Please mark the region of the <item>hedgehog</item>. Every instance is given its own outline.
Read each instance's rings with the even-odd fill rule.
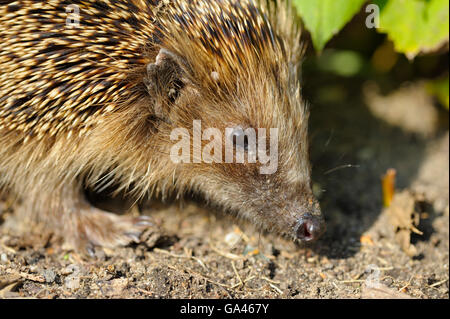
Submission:
[[[147,216],[117,215],[97,208],[86,198],[86,189],[104,190],[114,186],[114,192],[122,192],[137,200],[150,196],[198,194],[208,203],[236,216],[248,220],[260,229],[303,242],[314,240],[324,232],[324,222],[319,204],[312,192],[308,137],[308,107],[301,97],[300,74],[302,55],[301,31],[290,2],[238,0],[104,0],[54,0],[46,1],[19,0],[0,3],[0,187],[12,194],[17,201],[19,220],[32,220],[40,223],[76,250],[91,253],[95,247],[115,247],[137,241],[143,230],[155,226]],[[192,133],[194,121],[201,121],[203,126],[226,132],[227,128],[237,129],[219,137],[246,156],[244,163],[228,163],[219,160],[208,163],[199,161],[177,162],[170,157],[174,142],[170,137],[175,128],[185,128]],[[277,170],[268,174],[261,174],[261,163],[249,161],[249,138],[241,134],[242,128],[277,129]]]

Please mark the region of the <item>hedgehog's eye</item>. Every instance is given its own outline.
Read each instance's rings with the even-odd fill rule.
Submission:
[[[243,130],[241,129],[237,130],[233,133],[233,144],[235,148],[244,149],[242,150],[248,151],[248,136],[244,134]]]
[[[255,137],[254,130],[250,129],[244,130],[241,126],[237,126],[232,129],[232,130],[228,137],[233,146],[236,150],[242,150],[247,152],[247,151],[256,149]]]

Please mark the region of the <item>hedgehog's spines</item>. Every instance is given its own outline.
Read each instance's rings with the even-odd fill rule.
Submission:
[[[20,0],[8,5],[0,5],[0,62],[7,68],[0,70],[0,81],[2,85],[0,93],[0,128],[21,131],[31,136],[55,135],[73,130],[83,130],[95,124],[98,119],[115,110],[118,106],[135,101],[138,90],[133,90],[141,81],[142,71],[156,54],[154,48],[158,46],[168,46],[191,64],[191,70],[206,79],[213,72],[221,72],[221,79],[227,84],[233,84],[236,75],[252,72],[256,64],[273,63],[282,58],[283,45],[275,34],[267,18],[273,12],[264,13],[250,0],[237,1],[233,0],[207,1],[196,0],[156,1],[133,0],[125,1],[104,1],[101,7],[94,0],[70,2],[80,8],[80,28],[66,24],[68,16],[63,1],[36,2],[29,0]]]
[[[140,10],[130,1],[113,2],[107,1],[100,9],[95,1],[73,1],[80,9],[80,27],[67,25],[66,2],[54,1],[41,2],[21,0],[9,5],[0,5],[0,61],[2,65],[0,72],[0,98],[4,103],[0,107],[0,128],[10,130],[22,131],[29,136],[39,137],[56,135],[73,130],[79,131],[94,125],[98,118],[113,110],[122,101],[129,98],[128,94],[134,85],[127,80],[131,70],[148,62],[142,59],[141,45],[148,43],[153,32],[148,11]],[[104,11],[104,6],[110,9]]]

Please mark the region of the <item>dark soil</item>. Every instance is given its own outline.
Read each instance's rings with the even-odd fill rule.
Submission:
[[[315,193],[319,197],[327,223],[327,232],[321,240],[309,246],[298,246],[290,241],[268,234],[262,234],[250,225],[204,206],[200,201],[187,200],[181,206],[179,202],[164,204],[156,202],[144,206],[141,213],[150,215],[160,227],[160,231],[149,231],[143,235],[143,243],[113,250],[98,250],[96,259],[86,260],[71,251],[66,251],[54,238],[42,235],[18,236],[4,227],[13,216],[14,207],[9,207],[7,199],[0,203],[0,222],[5,221],[0,231],[0,297],[37,298],[345,298],[380,297],[449,298],[449,142],[447,113],[434,105],[420,83],[407,85],[390,92],[380,93],[376,84],[330,79],[319,83],[310,83],[307,99],[311,105],[311,146]],[[423,208],[419,229],[425,234],[411,236],[418,253],[411,257],[404,252],[395,238],[395,226],[391,224],[382,206],[381,177],[390,167],[397,170],[397,190],[407,189],[421,200]]]

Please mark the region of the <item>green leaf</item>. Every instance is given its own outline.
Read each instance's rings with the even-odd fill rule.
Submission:
[[[426,87],[430,94],[436,96],[439,101],[442,105],[446,107],[447,111],[449,108],[449,77],[448,75],[444,78],[428,82]]]
[[[310,32],[314,46],[317,51],[321,51],[329,40],[337,33],[341,30],[341,29],[360,9],[365,0],[294,0],[294,4],[296,7],[299,14],[302,18],[306,27]]]
[[[430,52],[437,49],[449,39],[449,0],[375,0],[374,3],[380,6],[381,10],[380,17],[380,23],[378,31],[383,33],[387,33],[389,38],[393,41],[396,51],[407,54],[405,55],[411,59],[421,52]]]

